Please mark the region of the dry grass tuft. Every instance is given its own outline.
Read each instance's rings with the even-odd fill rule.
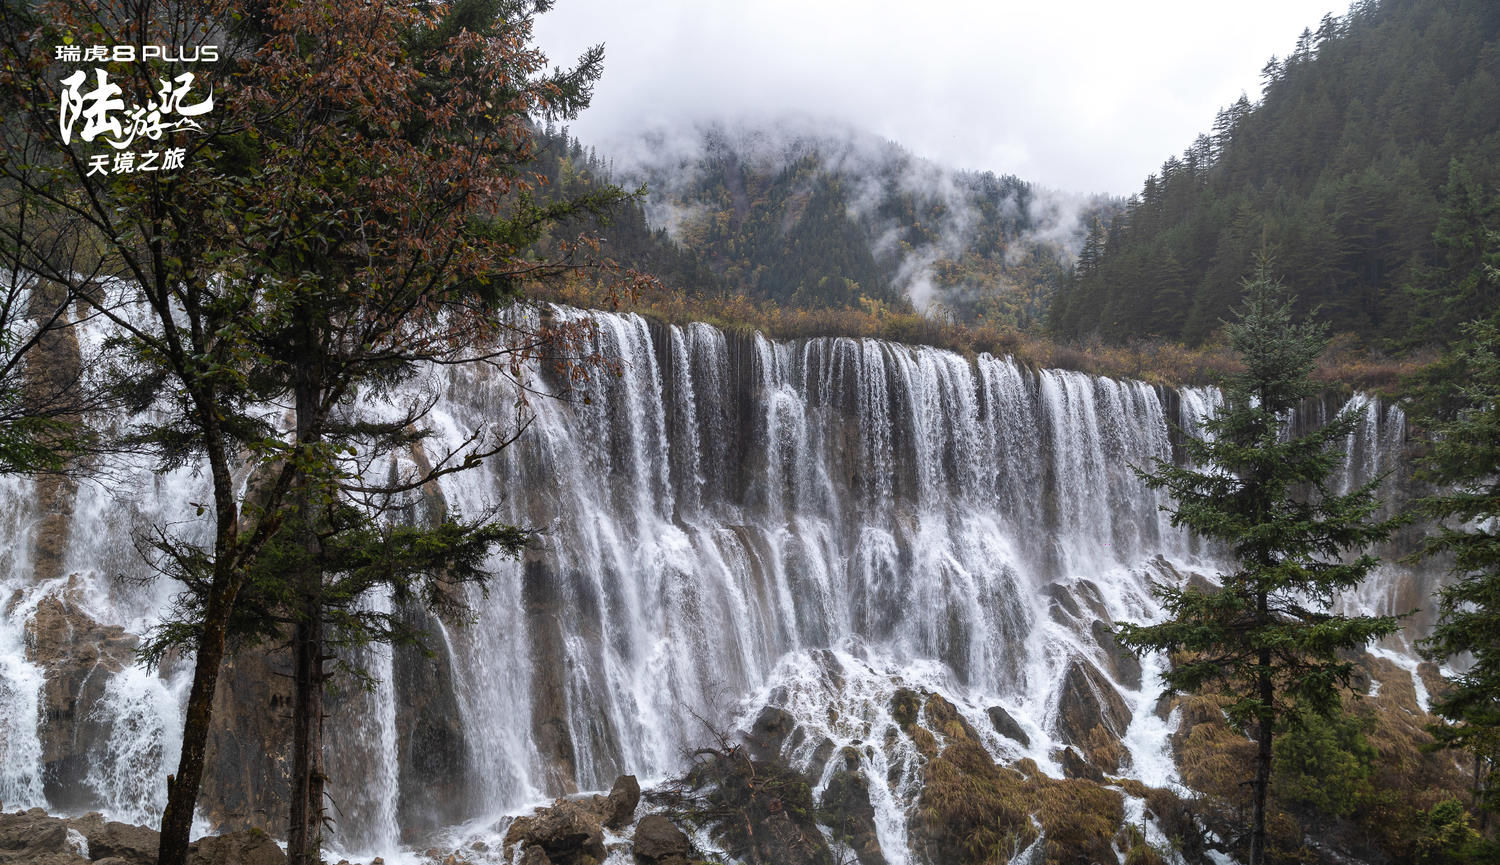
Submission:
[[[608,283],[576,274],[561,283],[529,287],[529,297],[586,308],[631,311],[672,324],[703,321],[734,333],[760,332],[777,339],[827,337],[876,338],[948,349],[970,357],[986,352],[999,357],[1008,355],[1035,368],[1062,368],[1118,378],[1132,378],[1167,386],[1207,384],[1239,369],[1238,363],[1220,342],[1194,347],[1153,339],[1138,340],[1119,346],[1098,341],[1060,342],[1036,331],[1022,331],[985,322],[975,326],[929,317],[865,297],[859,307],[821,308],[782,307],[774,302],[741,295],[699,297],[660,288],[631,295]],[[1360,349],[1349,336],[1339,336],[1320,361],[1314,378],[1331,386],[1390,391],[1403,376],[1419,368],[1427,357],[1394,359]]]
[[[1028,780],[1026,786],[1045,834],[1045,858],[1048,865],[1089,865],[1093,863],[1117,861],[1112,842],[1123,821],[1123,797],[1118,793],[1082,779],[1053,779],[1038,775]]]
[[[1123,800],[1119,793],[1084,780],[1056,780],[1043,775],[1032,760],[1020,760],[1014,769],[998,766],[981,744],[975,730],[940,695],[930,695],[925,702],[924,719],[941,732],[944,747],[924,767],[924,786],[913,834],[928,860],[963,865],[1006,863],[1038,837],[1034,820],[1040,824],[1046,837],[1044,848],[1047,865],[1081,865],[1118,860],[1111,844],[1123,821]],[[911,724],[902,728],[915,741],[924,728]],[[897,708],[909,710],[909,697]]]

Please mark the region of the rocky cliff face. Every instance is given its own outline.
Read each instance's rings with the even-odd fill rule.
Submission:
[[[1158,713],[1157,659],[1136,660],[1112,642],[1108,622],[1157,616],[1149,582],[1200,579],[1215,572],[1215,554],[1173,530],[1129,467],[1175,457],[1174,437],[1214,407],[1213,391],[1177,391],[879,342],[829,339],[780,344],[699,325],[666,328],[631,316],[600,315],[597,350],[622,367],[559,399],[531,399],[535,420],[524,439],[482,469],[445,478],[426,506],[483,512],[545,531],[523,563],[497,562],[488,593],[469,596],[478,618],[468,627],[403,610],[433,634],[427,652],[404,649],[359,655],[381,684],[333,696],[329,762],[340,849],[358,851],[412,844],[552,796],[605,788],[620,774],[667,778],[709,728],[759,730],[758,759],[782,762],[806,781],[810,808],[840,815],[830,834],[864,864],[939,861],[948,843],[940,828],[913,822],[944,783],[978,776],[1021,815],[1077,797],[1113,812],[1136,806],[1077,787],[1121,777],[1154,790],[1183,781],[1168,741],[1194,735],[1184,713]],[[50,495],[33,483],[0,478],[0,532],[13,542],[0,567],[9,612],[0,632],[0,800],[59,809],[110,808],[150,815],[175,759],[172,744],[183,678],[172,664],[157,676],[129,666],[132,640],[170,598],[170,587],[129,589],[113,577],[144,574],[131,535],[155,524],[192,528],[203,481],[188,471],[160,476],[143,466],[123,469],[114,482]],[[202,817],[221,828],[277,827],[283,817],[285,689],[276,653],[242,653],[225,672]],[[1347,444],[1345,484],[1401,467],[1401,413],[1359,397],[1308,405],[1303,423],[1346,402],[1365,422]],[[498,381],[455,371],[434,416],[443,431],[518,420],[515,394]],[[1390,566],[1350,605],[1380,612],[1427,594],[1429,575]],[[1081,832],[1078,850],[1100,852],[1099,829],[1040,819],[1048,839]],[[1404,640],[1384,648],[1400,671],[1420,684]],[[1030,817],[1018,817],[1008,843],[1035,840]],[[557,389],[547,370],[536,370],[535,387]]]
[[[134,652],[138,639],[117,625],[103,625],[91,618],[80,606],[78,581],[72,580],[60,591],[40,598],[27,623],[28,660],[44,672],[41,703],[42,721],[38,726],[41,743],[43,789],[50,805],[67,811],[90,805],[90,794],[79,782],[87,776],[92,762],[103,757],[111,732],[107,718],[94,710],[105,698],[110,679],[135,663]]]

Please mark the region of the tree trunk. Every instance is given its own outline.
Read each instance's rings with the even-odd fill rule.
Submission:
[[[321,833],[323,825],[324,778],[322,757],[324,658],[321,547],[319,532],[323,520],[322,491],[316,486],[323,482],[314,452],[321,437],[320,406],[323,385],[317,334],[310,316],[305,316],[294,347],[297,357],[295,385],[296,441],[308,462],[293,497],[297,518],[297,541],[303,549],[302,572],[295,575],[300,606],[293,637],[293,715],[292,770],[288,836],[288,865],[318,865],[321,861]]]
[[[206,747],[212,716],[212,706],[225,647],[227,622],[237,593],[233,585],[212,592],[196,654],[193,682],[187,706],[179,764],[176,775],[168,778],[168,798],[160,828],[158,865],[186,865],[196,801],[206,761]]]
[[[1272,762],[1272,745],[1274,714],[1271,707],[1274,696],[1272,679],[1267,672],[1271,661],[1269,650],[1261,649],[1259,659],[1262,670],[1259,679],[1259,698],[1262,704],[1257,723],[1257,743],[1256,774],[1253,786],[1253,805],[1249,865],[1264,865],[1265,859],[1266,823],[1266,805]]]
[[[197,402],[209,445],[207,457],[212,478],[216,525],[213,572],[195,655],[193,681],[186,709],[178,772],[168,778],[168,796],[161,823],[157,865],[186,865],[196,803],[206,763],[206,751],[218,678],[225,653],[228,627],[244,577],[243,562],[238,559],[237,543],[239,511],[226,451],[218,446],[220,431],[212,412],[213,393],[200,393]]]
[[[1481,833],[1485,832],[1487,828],[1489,808],[1484,807],[1485,791],[1485,780],[1486,774],[1483,770],[1486,762],[1482,756],[1476,752],[1474,762],[1473,811],[1478,817],[1478,828]]]
[[[288,865],[317,865],[320,861],[323,793],[322,740],[323,697],[321,606],[314,596],[304,599],[303,620],[296,625],[293,651],[294,685],[293,708],[292,778],[288,836]]]

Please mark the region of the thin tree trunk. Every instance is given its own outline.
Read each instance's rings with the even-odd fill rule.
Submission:
[[[157,865],[186,865],[196,803],[206,763],[206,750],[219,674],[225,653],[228,627],[243,580],[242,562],[238,561],[238,505],[225,451],[211,443],[207,455],[212,478],[216,527],[213,574],[195,655],[193,681],[187,705],[177,774],[168,777],[168,798],[161,821]],[[220,431],[213,414],[211,393],[197,399],[207,440],[216,444]]]
[[[1260,706],[1257,715],[1257,743],[1256,772],[1253,787],[1253,802],[1250,852],[1248,865],[1264,865],[1266,854],[1266,805],[1272,762],[1272,742],[1274,722],[1274,684],[1270,673],[1272,657],[1269,648],[1261,648],[1258,652],[1258,695]],[[1256,621],[1259,629],[1270,623],[1267,591],[1256,591]]]
[[[1484,807],[1484,784],[1485,774],[1483,770],[1485,760],[1476,752],[1474,766],[1473,809],[1478,818],[1478,828],[1481,833],[1487,829],[1488,815],[1488,809]]]
[[[320,862],[323,794],[322,747],[323,685],[322,667],[321,608],[315,598],[306,598],[303,612],[304,620],[295,626],[293,667],[294,673],[292,796],[290,806],[288,838],[288,865],[316,865]]]
[[[1262,704],[1257,725],[1257,742],[1256,775],[1253,787],[1254,800],[1252,818],[1250,855],[1248,865],[1264,865],[1265,859],[1266,821],[1266,805],[1272,762],[1272,744],[1274,717],[1271,707],[1274,696],[1273,683],[1269,674],[1262,672],[1259,678],[1259,697]],[[1259,662],[1263,670],[1268,669],[1271,661],[1269,650],[1261,649]]]
[[[161,822],[157,865],[186,865],[194,812],[206,761],[206,747],[212,716],[212,706],[225,647],[227,622],[233,606],[233,590],[212,591],[196,655],[193,681],[187,705],[180,759],[176,775],[168,778],[168,798]]]

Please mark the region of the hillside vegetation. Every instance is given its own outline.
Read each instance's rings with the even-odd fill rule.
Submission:
[[[1073,274],[1058,293],[1051,311],[1051,329],[1064,339],[1093,335],[1115,342],[1151,335],[1200,344],[1211,336],[1240,294],[1240,281],[1263,249],[1306,310],[1367,342],[1399,348],[1449,341],[1460,322],[1493,309],[1500,296],[1500,206],[1494,193],[1500,171],[1500,6],[1487,0],[1359,0],[1344,18],[1326,17],[1316,31],[1304,31],[1290,56],[1266,64],[1262,97],[1255,105],[1244,97],[1218,115],[1213,128],[1149,178],[1118,219],[1094,222]]]
[[[1084,236],[1078,227],[1118,206],[1109,199],[1062,195],[1012,176],[948,170],[916,157],[896,145],[849,130],[802,130],[773,124],[763,128],[703,127],[668,141],[662,131],[647,137],[649,155],[620,170],[561,130],[546,130],[545,172],[562,195],[602,181],[644,186],[645,194],[626,211],[613,214],[601,250],[623,265],[652,272],[672,291],[698,298],[738,295],[800,309],[858,309],[871,301],[945,320],[1038,330]]]

